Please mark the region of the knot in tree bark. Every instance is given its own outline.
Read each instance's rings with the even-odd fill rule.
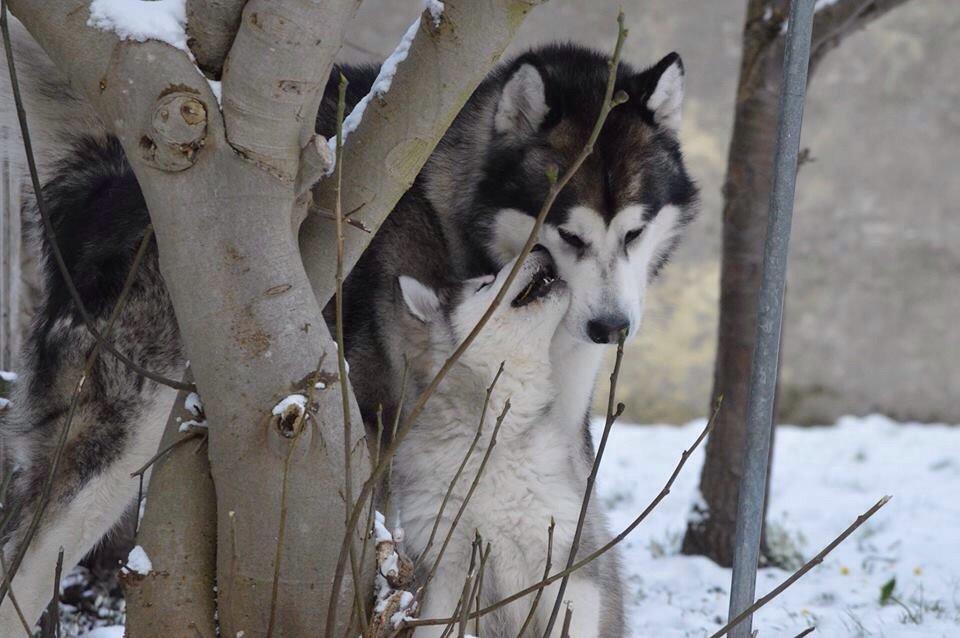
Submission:
[[[150,129],[140,140],[141,157],[149,164],[162,170],[175,172],[187,169],[197,161],[197,151],[204,145],[207,129],[207,111],[205,105],[193,94],[177,91],[162,96],[158,101],[151,122]]]

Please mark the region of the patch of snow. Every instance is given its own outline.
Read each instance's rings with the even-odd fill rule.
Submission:
[[[142,546],[137,545],[129,553],[125,567],[125,571],[136,573],[142,575],[148,575],[153,569],[152,563]]]
[[[405,60],[409,52],[410,47],[420,27],[420,16],[410,25],[398,45],[382,64],[369,93],[362,98],[344,119],[342,127],[342,141],[345,142],[349,134],[358,129],[366,108],[373,98],[382,98],[389,90],[399,64]],[[332,136],[327,142],[331,151],[336,154],[336,136]],[[330,172],[331,174],[335,167],[331,167]]]
[[[114,32],[120,39],[142,42],[149,40],[158,40],[191,54],[187,45],[185,0],[93,0],[90,4],[90,15],[86,25],[102,30]]]
[[[375,543],[386,542],[391,542],[394,540],[392,535],[385,525],[385,518],[383,514],[378,511],[375,512],[374,533]]]
[[[199,394],[192,392],[187,395],[184,401],[184,407],[195,416],[200,417],[203,413],[203,406]]]
[[[18,374],[14,372],[10,371],[0,370],[0,380],[7,382],[15,382],[18,378]]]
[[[886,636],[892,638],[935,638],[960,635],[960,558],[954,533],[960,520],[960,459],[960,426],[897,423],[883,416],[841,418],[835,426],[811,428],[780,426],[776,435],[768,523],[784,531],[807,560],[886,493],[895,498],[810,572],[755,615],[754,624],[761,636],[793,636],[812,624],[822,636]],[[705,454],[703,445],[690,458],[668,496],[620,546],[625,558],[625,586],[632,637],[689,638],[710,635],[726,620],[731,573],[705,558],[679,555],[679,549],[692,503],[699,499],[698,481]],[[661,489],[679,459],[704,426],[703,420],[680,426],[614,426],[598,480],[598,494],[609,510],[612,533],[624,529]],[[764,568],[758,575],[757,595],[764,595],[791,574],[778,568]],[[880,605],[880,587],[896,577],[895,596],[911,610],[909,614],[899,604]]]
[[[275,416],[282,416],[291,408],[298,410],[299,413],[303,413],[306,409],[307,399],[305,396],[298,394],[293,394],[286,397],[274,406],[271,413]]]
[[[326,388],[326,384],[323,382],[317,382],[314,384],[314,388],[318,390],[322,390]]]
[[[439,27],[445,7],[444,2],[437,0],[424,0],[424,9],[429,12],[435,27]]]
[[[206,420],[190,420],[182,422],[179,426],[178,432],[183,433],[189,432],[191,429],[200,428],[208,428],[208,424]]]
[[[93,630],[82,635],[81,638],[124,638],[124,626],[111,626],[109,627],[102,627],[94,629]]]
[[[10,400],[3,397],[0,397],[0,410],[1,410],[5,409],[11,405],[11,404]]]
[[[222,82],[213,80],[207,78],[207,82],[219,105],[222,107]]]

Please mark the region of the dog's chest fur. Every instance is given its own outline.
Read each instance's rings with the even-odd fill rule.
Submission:
[[[542,578],[550,522],[555,520],[553,562],[564,561],[575,530],[584,486],[573,466],[583,464],[582,438],[577,431],[558,431],[548,414],[556,400],[547,359],[544,355],[539,362],[509,363],[492,394],[482,434],[449,498],[430,554],[422,557],[435,519],[450,484],[475,437],[486,386],[495,372],[453,371],[399,449],[393,483],[398,513],[404,528],[406,548],[423,572],[429,569],[478,472],[506,398],[510,397],[511,407],[478,484],[455,531],[441,565],[453,567],[469,564],[470,547],[477,531],[491,549],[483,587],[505,595],[526,587]]]

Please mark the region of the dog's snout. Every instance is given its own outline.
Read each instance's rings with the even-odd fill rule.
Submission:
[[[548,249],[542,244],[539,243],[535,244],[531,250],[532,253],[535,252],[543,251],[550,252],[546,250]]]
[[[630,322],[626,317],[620,316],[607,316],[589,320],[587,324],[587,334],[594,343],[603,344],[616,343],[619,339],[620,334],[629,330],[630,326]]]

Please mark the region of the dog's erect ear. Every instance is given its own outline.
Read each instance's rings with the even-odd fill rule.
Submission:
[[[435,291],[414,278],[402,274],[398,279],[404,301],[410,312],[418,319],[424,322],[430,322],[440,314],[440,301]]]
[[[497,107],[494,124],[498,133],[523,137],[537,131],[543,123],[549,111],[547,100],[545,81],[539,69],[531,63],[522,63],[511,73],[502,91]]]
[[[628,88],[630,96],[629,104],[636,104],[647,112],[652,122],[674,132],[679,131],[684,90],[684,69],[681,57],[673,51],[652,67],[630,78]]]

